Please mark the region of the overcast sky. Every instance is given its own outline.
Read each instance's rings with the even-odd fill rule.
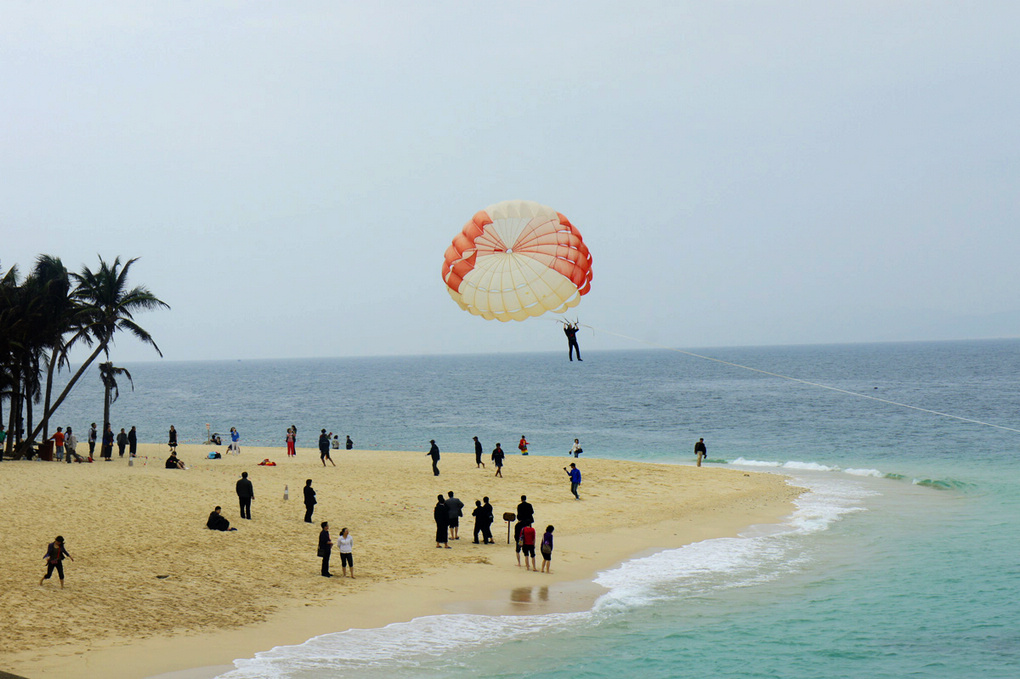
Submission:
[[[645,342],[680,347],[1008,337],[1020,335],[1020,3],[1012,2],[430,2],[11,2],[0,3],[0,270],[15,264],[25,273],[40,253],[60,256],[71,271],[117,257],[139,257],[131,276],[173,307],[137,317],[171,360],[564,350],[565,338],[548,318],[502,324],[470,316],[449,299],[440,275],[445,248],[475,212],[501,200],[526,199],[554,207],[579,228],[594,257],[592,290],[570,315],[597,329],[581,335],[582,349],[642,348]],[[125,336],[112,351],[115,361],[149,360],[156,353]]]

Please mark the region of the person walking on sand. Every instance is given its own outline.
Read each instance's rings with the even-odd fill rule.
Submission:
[[[581,473],[576,467],[575,463],[570,463],[570,467],[569,471],[566,467],[563,468],[569,477],[571,484],[571,491],[577,501],[580,499],[577,491],[578,487],[581,483]]]
[[[536,539],[536,532],[532,524],[529,523],[522,528],[520,536],[520,544],[524,557],[526,570],[531,571],[537,571],[535,547]]]
[[[696,466],[700,467],[702,463],[703,458],[707,458],[707,447],[705,443],[703,438],[700,438],[698,442],[695,443],[694,450],[697,459]]]
[[[350,566],[350,577],[354,580],[353,553],[352,555],[353,539],[350,535],[348,530],[345,526],[341,531],[337,541],[338,549],[340,554],[343,573],[343,577],[347,577],[347,567]]]
[[[454,492],[449,490],[446,504],[448,511],[448,527],[451,540],[459,540],[459,519],[463,514],[463,509],[464,505],[462,501],[454,496]]]
[[[476,462],[476,468],[485,468],[485,463],[482,461],[483,447],[476,435],[473,438],[474,443],[474,447]]]
[[[434,476],[439,476],[440,472],[438,468],[438,463],[440,459],[440,451],[434,440],[430,440],[430,450],[426,455],[432,457],[432,468]]]
[[[292,427],[288,427],[286,434],[287,457],[296,456],[296,431]]]
[[[529,455],[528,448],[528,443],[524,435],[522,433],[519,443],[518,447],[522,455]]]
[[[168,437],[168,444],[172,452],[176,452],[178,444],[178,439],[177,432],[174,425],[170,425]]]
[[[484,496],[483,501],[482,508],[484,512],[482,523],[483,544],[495,544],[491,530],[491,526],[494,520],[494,511],[490,503],[489,496]]]
[[[543,557],[543,564],[541,568],[541,572],[550,574],[551,559],[553,548],[553,537],[554,525],[548,525],[541,541],[540,551]]]
[[[136,426],[132,426],[127,434],[128,438],[129,450],[129,456],[132,458],[136,457],[137,453],[137,435]]]
[[[579,440],[575,438],[574,443],[572,447],[568,453],[568,455],[572,454],[576,460],[583,451],[579,443]]]
[[[47,572],[41,579],[39,585],[42,586],[45,580],[50,579],[54,570],[57,571],[60,587],[64,588],[64,575],[62,561],[65,556],[73,561],[74,559],[67,551],[64,544],[64,538],[58,535],[53,542],[48,545],[44,558],[47,564]]]
[[[501,445],[498,441],[494,450],[492,451],[491,458],[496,469],[494,477],[503,477],[502,473],[503,461],[505,457],[505,452],[501,449]]]
[[[241,518],[251,520],[251,503],[254,497],[253,484],[248,478],[248,472],[242,472],[241,478],[236,482],[236,490],[239,500]]]
[[[335,467],[335,462],[331,459],[330,452],[330,444],[329,437],[325,429],[322,428],[318,444],[320,452],[320,458],[324,467],[326,466],[326,459]]]
[[[122,428],[117,436],[117,443],[119,451],[119,457],[123,457],[128,444],[129,443],[128,436],[124,428]]]
[[[94,458],[94,451],[97,440],[97,426],[95,422],[93,422],[89,431],[87,439],[89,447],[89,461],[91,462]]]
[[[306,509],[304,521],[308,523],[312,523],[312,517],[315,505],[317,504],[316,496],[316,492],[312,487],[312,479],[307,479],[306,484],[303,490],[304,498],[304,502]]]
[[[434,509],[434,518],[436,525],[436,548],[450,548],[448,542],[448,522],[449,512],[442,494],[437,495],[437,504]]]
[[[329,570],[329,564],[333,542],[330,537],[329,532],[329,524],[325,521],[321,523],[321,529],[318,544],[318,551],[317,555],[322,559],[321,566],[321,575],[324,577],[333,577]]]

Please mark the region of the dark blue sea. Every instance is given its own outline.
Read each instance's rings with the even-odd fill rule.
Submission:
[[[230,678],[537,677],[547,678],[710,677],[802,679],[936,677],[959,679],[1020,678],[1020,496],[1017,454],[1020,449],[1020,340],[997,341],[709,349],[691,350],[716,361],[670,350],[587,352],[583,363],[568,362],[562,353],[220,362],[160,362],[128,364],[135,390],[123,379],[112,417],[114,428],[137,426],[141,441],[164,442],[171,423],[184,443],[203,443],[208,429],[224,434],[235,425],[243,444],[284,447],[285,429],[296,424],[300,446],[314,447],[319,429],[353,437],[357,449],[426,450],[431,438],[445,451],[470,451],[471,437],[512,444],[525,433],[533,454],[563,455],[577,437],[588,457],[693,464],[693,442],[704,436],[711,464],[782,473],[809,489],[783,524],[752,528],[739,538],[711,540],[627,562],[597,577],[609,591],[587,612],[529,617],[437,616],[379,629],[350,631],[238,660]],[[54,424],[72,425],[82,439],[90,422],[102,420],[102,390],[94,369],[61,408]]]

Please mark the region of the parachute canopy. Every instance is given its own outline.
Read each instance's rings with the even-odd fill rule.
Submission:
[[[531,201],[513,200],[494,204],[475,214],[446,250],[442,273],[449,294],[465,310],[489,320],[523,320],[549,312],[559,313],[580,303],[580,297],[589,292],[592,275],[592,258],[577,229],[561,214],[550,208]]]

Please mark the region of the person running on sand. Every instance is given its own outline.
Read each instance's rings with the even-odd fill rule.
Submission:
[[[437,497],[437,504],[434,509],[434,518],[436,525],[436,548],[450,548],[448,544],[448,519],[449,511],[445,503],[444,496],[440,493]]]
[[[326,459],[335,467],[335,462],[331,459],[330,452],[330,441],[325,429],[322,429],[319,439],[320,458],[324,467],[326,466]]]
[[[497,442],[495,449],[492,451],[491,458],[496,469],[494,476],[502,478],[502,471],[503,461],[505,457],[505,453],[501,448],[501,444]]]
[[[74,559],[67,551],[64,545],[64,538],[58,535],[53,542],[48,545],[44,558],[47,564],[47,572],[40,581],[39,585],[42,586],[45,580],[50,579],[54,570],[57,571],[60,587],[64,588],[64,575],[62,561],[65,556],[69,558],[73,561]]]
[[[350,577],[354,580],[353,553],[352,555],[353,539],[349,534],[348,529],[345,527],[341,529],[340,535],[337,540],[337,544],[341,559],[343,577],[347,577],[347,567],[350,566]]]
[[[540,550],[543,557],[543,564],[541,568],[541,572],[550,573],[551,560],[553,548],[553,537],[554,525],[548,525],[542,539]]]

